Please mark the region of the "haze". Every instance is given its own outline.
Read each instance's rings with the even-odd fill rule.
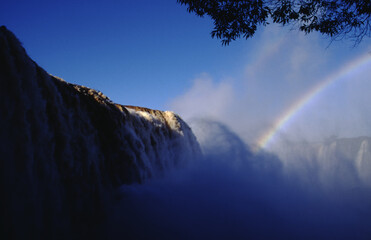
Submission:
[[[117,103],[173,111],[180,115],[192,127],[206,158],[198,162],[191,158],[189,168],[175,170],[161,179],[154,179],[142,185],[123,186],[119,191],[120,199],[113,208],[107,226],[112,237],[157,238],[161,239],[254,238],[308,238],[367,239],[371,235],[368,222],[371,216],[370,189],[371,164],[366,162],[361,173],[355,166],[361,166],[356,153],[351,160],[342,156],[330,157],[325,161],[323,149],[330,149],[335,139],[354,139],[371,136],[371,112],[369,108],[371,100],[371,59],[361,68],[354,68],[351,74],[336,80],[307,103],[277,135],[271,148],[258,150],[257,142],[277,121],[284,112],[327,77],[367,54],[371,54],[371,39],[366,39],[355,47],[347,40],[331,42],[317,34],[306,35],[273,25],[260,30],[253,39],[233,41],[228,47],[223,47],[220,41],[209,37],[213,25],[208,18],[199,18],[190,14],[174,0],[129,2],[108,1],[68,1],[59,3],[47,1],[6,1],[0,10],[0,23],[15,33],[31,57],[48,72],[71,82],[87,86],[101,91]],[[369,149],[367,140],[362,138],[357,149],[362,149],[363,159],[368,159]],[[318,149],[322,149],[321,157],[315,158]],[[330,140],[329,145],[311,145],[325,143]],[[295,147],[304,143],[309,145]]]

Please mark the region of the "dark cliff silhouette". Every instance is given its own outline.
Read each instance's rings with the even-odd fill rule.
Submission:
[[[105,216],[106,209],[112,199],[114,190],[121,185],[144,181],[153,176],[160,175],[167,169],[185,164],[188,159],[194,159],[200,155],[200,148],[192,132],[185,122],[172,112],[164,112],[138,108],[130,108],[114,103],[101,93],[90,88],[68,83],[47,73],[32,60],[28,56],[18,40],[6,27],[2,26],[0,30],[0,157],[0,183],[2,191],[1,204],[0,239],[24,239],[37,238],[54,239],[99,237],[99,230],[95,227],[100,225]]]

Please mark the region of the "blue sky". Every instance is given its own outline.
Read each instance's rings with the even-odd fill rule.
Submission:
[[[211,72],[217,76],[227,75],[236,70],[236,61],[241,61],[246,57],[240,53],[239,43],[227,48],[223,48],[218,40],[211,39],[209,34],[211,27],[210,22],[187,13],[186,8],[176,3],[176,0],[167,0],[155,1],[145,0],[143,1],[7,1],[3,3],[0,12],[0,22],[16,34],[23,44],[30,56],[40,65],[50,73],[61,77],[67,81],[84,85],[101,90],[115,101],[125,104],[141,105],[162,109],[168,100],[182,92],[184,88],[189,87],[193,78],[201,72]]]
[[[212,22],[207,18],[201,18],[188,13],[185,6],[178,4],[175,0],[109,1],[6,1],[2,0],[0,12],[0,24],[6,26],[20,39],[28,53],[38,64],[51,74],[58,76],[69,82],[87,86],[101,91],[117,103],[142,106],[162,110],[171,109],[179,113],[187,119],[198,116],[213,118],[222,121],[249,140],[258,136],[292,103],[322,79],[351,61],[366,53],[371,51],[371,41],[366,39],[354,49],[350,41],[334,42],[329,47],[329,40],[317,34],[306,35],[277,26],[271,26],[259,30],[252,39],[232,42],[229,47],[223,47],[218,39],[211,39]],[[326,135],[335,135],[346,136],[371,134],[371,116],[367,107],[370,100],[368,90],[371,86],[367,80],[371,73],[367,71],[357,76],[358,82],[340,85],[334,90],[326,92],[317,107],[307,113],[311,118],[297,127],[295,132],[311,132],[320,125],[327,130]]]

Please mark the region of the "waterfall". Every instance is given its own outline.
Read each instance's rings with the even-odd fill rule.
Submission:
[[[200,147],[190,128],[179,116],[174,113],[116,104],[100,92],[86,87],[70,83],[49,74],[30,59],[16,37],[4,27],[0,27],[0,127],[0,166],[2,194],[1,235],[17,238],[39,237],[52,238],[58,236],[63,236],[71,230],[83,228],[87,231],[104,215],[104,205],[108,203],[113,190],[122,185],[146,181],[149,177],[159,176],[172,168],[181,166],[201,156]],[[16,231],[17,225],[23,225],[22,231]]]

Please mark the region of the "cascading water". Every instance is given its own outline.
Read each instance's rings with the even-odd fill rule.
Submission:
[[[371,152],[369,147],[370,141],[369,139],[364,139],[361,144],[358,151],[356,158],[356,169],[357,169],[360,180],[365,184],[369,186],[371,186]]]
[[[357,137],[353,138],[330,138],[322,142],[313,142],[299,143],[289,142],[277,144],[275,151],[281,159],[283,159],[288,170],[292,174],[300,174],[302,179],[310,178],[312,180],[319,181],[320,186],[328,188],[341,185],[350,189],[361,185],[366,186],[370,186],[371,170],[371,156],[369,148],[370,137]]]
[[[47,73],[28,57],[25,51],[15,36],[4,27],[0,27],[0,127],[0,165],[2,197],[1,202],[2,209],[0,225],[1,235],[13,238],[63,238],[72,232],[79,232],[81,237],[94,234],[92,229],[105,215],[104,207],[109,201],[111,191],[123,184],[142,182],[151,177],[160,175],[170,168],[183,165],[188,161],[200,156],[201,152],[195,136],[185,122],[172,112],[164,112],[115,104],[100,92],[86,87],[68,83]],[[22,226],[22,231],[17,230],[17,226]]]
[[[199,145],[190,128],[176,114],[138,107],[115,104],[100,92],[81,86],[68,83],[47,73],[28,57],[16,38],[4,27],[0,27],[0,176],[1,196],[0,239],[232,239],[368,239],[371,234],[369,223],[371,212],[370,202],[371,158],[369,137],[347,138],[332,138],[323,142],[300,142],[278,141],[272,152],[253,152],[240,136],[223,124],[215,120],[198,119],[190,122],[200,142],[204,156],[202,161],[193,161],[202,155]]]

